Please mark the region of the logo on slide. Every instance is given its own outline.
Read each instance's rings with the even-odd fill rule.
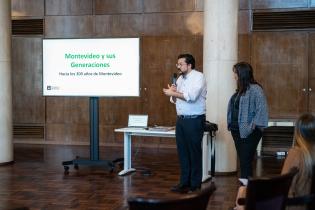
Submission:
[[[61,89],[57,86],[52,86],[48,85],[47,88],[47,90],[58,90]]]

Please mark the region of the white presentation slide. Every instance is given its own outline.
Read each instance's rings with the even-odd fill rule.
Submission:
[[[140,63],[139,38],[114,38],[96,39],[43,39],[43,95],[46,96],[110,96],[139,96],[139,81]]]

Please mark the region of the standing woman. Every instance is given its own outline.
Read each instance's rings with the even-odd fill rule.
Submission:
[[[241,177],[246,179],[250,176],[253,176],[252,162],[259,142],[262,136],[263,128],[267,127],[268,123],[268,112],[266,99],[261,85],[255,81],[252,67],[249,63],[241,62],[233,66],[234,77],[237,83],[237,89],[230,99],[228,106],[227,118],[228,128],[231,132],[237,152],[238,157],[240,161]]]

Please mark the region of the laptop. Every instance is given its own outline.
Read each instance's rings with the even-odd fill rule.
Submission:
[[[128,117],[128,128],[132,128],[147,129],[148,127],[148,115],[142,115],[134,114],[130,114]]]

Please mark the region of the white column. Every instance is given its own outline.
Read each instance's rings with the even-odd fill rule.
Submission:
[[[11,64],[11,1],[5,0],[0,2],[0,44],[1,48],[0,53],[0,112],[0,164],[4,164],[13,161],[13,152],[12,129],[12,103]]]
[[[216,143],[216,172],[232,172],[236,171],[237,159],[235,147],[230,133],[227,129],[227,120],[226,120],[228,100],[234,92],[236,87],[236,84],[233,77],[232,67],[237,61],[238,29],[237,31],[238,10],[239,0],[205,0],[204,9],[204,33],[203,56],[203,65],[204,71],[207,81],[207,89],[208,93],[207,98],[207,119],[218,124],[219,128],[215,141]]]

